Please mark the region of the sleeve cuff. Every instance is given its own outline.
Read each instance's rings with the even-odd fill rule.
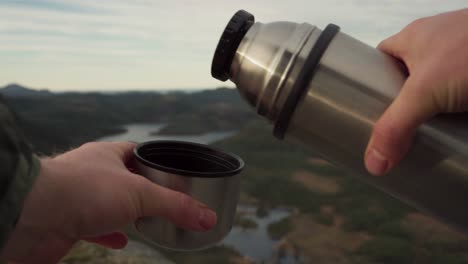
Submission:
[[[17,165],[16,173],[8,188],[6,193],[0,202],[0,250],[4,247],[12,230],[14,229],[17,221],[22,210],[24,201],[29,193],[40,171],[40,161],[38,157],[34,156],[29,159],[23,155],[20,155]]]

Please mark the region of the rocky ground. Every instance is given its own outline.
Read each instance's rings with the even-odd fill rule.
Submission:
[[[80,264],[84,263],[101,264],[174,264],[174,262],[170,261],[154,249],[144,244],[137,241],[130,240],[126,248],[119,250],[111,250],[91,243],[83,242],[79,242],[59,264]]]

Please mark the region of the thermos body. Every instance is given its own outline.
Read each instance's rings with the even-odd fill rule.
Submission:
[[[297,105],[285,134],[286,139],[307,145],[328,160],[363,180],[422,210],[432,214],[467,231],[468,227],[468,211],[464,209],[468,201],[468,118],[464,115],[437,117],[421,126],[418,131],[412,148],[402,162],[387,175],[380,177],[371,176],[365,168],[363,159],[365,150],[374,124],[388,106],[403,84],[404,76],[397,64],[386,55],[340,32],[329,45],[312,80],[308,83],[305,95]]]
[[[425,123],[418,129],[412,148],[402,161],[384,177],[374,177],[369,174],[364,165],[364,153],[374,124],[398,94],[407,76],[403,65],[391,57],[339,31],[338,26],[330,25],[323,30],[305,23],[277,22],[266,24],[254,23],[253,16],[241,10],[231,20],[222,36],[213,61],[212,76],[222,80],[230,79],[235,83],[240,92],[259,113],[274,123],[274,134],[279,138],[305,145],[326,159],[353,175],[411,205],[463,230],[468,232],[468,212],[465,208],[468,198],[468,116],[464,114],[440,115]]]

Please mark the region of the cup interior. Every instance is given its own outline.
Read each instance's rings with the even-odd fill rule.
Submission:
[[[138,160],[147,166],[156,169],[170,173],[187,176],[198,177],[220,177],[231,176],[239,173],[244,168],[244,162],[238,156],[215,149],[206,145],[181,141],[152,141],[138,145],[135,150],[135,154]]]

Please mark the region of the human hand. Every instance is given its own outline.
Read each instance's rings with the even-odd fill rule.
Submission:
[[[31,191],[26,198],[23,209],[17,224],[3,252],[6,259],[24,263],[56,263],[64,256],[76,241],[83,239],[112,248],[123,248],[127,242],[127,237],[118,230],[144,216],[159,216],[167,218],[182,228],[203,231],[213,228],[216,222],[216,215],[204,205],[184,194],[167,189],[153,183],[143,177],[129,171],[126,166],[133,153],[134,144],[122,142],[101,142],[86,144],[74,150],[58,156],[41,160],[41,171]]]
[[[410,148],[415,131],[418,126],[438,113],[445,112],[462,112],[468,110],[468,9],[463,9],[417,20],[410,24],[397,34],[381,42],[378,48],[387,53],[403,61],[406,65],[409,72],[409,76],[396,99],[392,103],[376,123],[365,153],[365,164],[369,172],[374,175],[381,175],[386,173],[400,161]]]

